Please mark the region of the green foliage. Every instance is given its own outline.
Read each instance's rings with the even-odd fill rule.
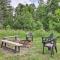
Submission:
[[[36,7],[32,4],[28,6],[29,5],[24,6],[21,4],[20,3],[16,9],[16,13],[15,17],[14,26],[12,27],[16,28],[25,30],[25,29],[29,30],[40,29],[42,27],[42,23],[38,22],[40,21],[35,21],[33,17],[33,13],[35,8]],[[21,7],[22,6],[24,7]]]
[[[7,24],[6,29],[10,30],[11,28],[9,24],[8,26]]]
[[[3,26],[5,29],[6,25],[8,25],[8,24],[12,26],[13,16],[12,7],[10,5],[10,0],[0,0],[0,13],[1,11],[0,18],[0,22]]]
[[[32,29],[32,25],[33,21],[31,14],[27,11],[28,12],[21,12],[21,15],[17,15],[17,17],[14,23],[14,28],[18,28],[19,30],[19,28],[24,30],[25,29]]]
[[[34,31],[34,34],[33,34],[35,38],[38,37],[43,37],[41,36],[45,35],[45,30],[42,29]]]
[[[39,6],[36,8],[34,4],[27,5],[29,4],[24,5],[20,3],[16,8],[14,8],[11,6],[10,5],[10,0],[1,0],[0,3],[1,1],[0,5],[0,9],[1,7],[0,12],[0,19],[1,17],[0,22],[1,23],[0,28],[6,28],[9,24],[10,28],[15,29],[31,30],[35,30],[42,29],[49,31],[47,30],[55,30],[59,32],[60,32],[60,6],[58,5],[59,1],[60,0],[48,0],[46,4],[42,1],[44,0],[40,0],[39,2]],[[13,16],[13,11],[15,13]]]

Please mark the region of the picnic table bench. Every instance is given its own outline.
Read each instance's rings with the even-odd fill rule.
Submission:
[[[1,49],[4,45],[6,47],[7,44],[10,44],[15,46],[15,50],[16,52],[18,48],[18,51],[20,51],[20,47],[24,45],[19,43],[18,43],[6,40],[2,40]]]

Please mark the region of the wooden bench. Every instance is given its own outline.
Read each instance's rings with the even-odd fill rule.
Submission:
[[[15,49],[16,53],[18,48],[18,51],[20,51],[20,47],[24,45],[22,44],[21,44],[14,42],[6,40],[2,40],[1,48],[2,48],[4,44],[5,48],[7,44],[11,44],[15,46]]]

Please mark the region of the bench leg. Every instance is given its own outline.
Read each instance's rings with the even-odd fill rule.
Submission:
[[[20,52],[20,46],[15,46],[15,52]],[[18,49],[18,50],[17,51],[17,49]]]
[[[3,47],[3,43],[2,41],[1,48]]]
[[[18,46],[18,52],[20,52],[20,46]]]
[[[17,46],[15,46],[15,52],[17,52]]]
[[[5,46],[6,48],[6,44],[5,42]]]

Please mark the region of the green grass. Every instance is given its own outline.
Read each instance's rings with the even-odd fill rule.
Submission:
[[[20,55],[7,56],[3,53],[1,49],[0,50],[0,60],[60,60],[60,40],[59,42],[60,38],[58,40],[57,38],[57,43],[58,53],[55,53],[53,57],[51,57],[50,52],[49,53],[46,47],[45,50],[45,54],[42,54],[42,42],[41,37],[43,36],[47,36],[52,32],[50,31],[48,32],[40,30],[36,30],[38,31],[33,31],[34,39],[33,43],[33,47],[28,50],[30,51],[26,54],[20,56]],[[11,36],[18,35],[20,38],[24,38],[25,40],[26,32],[27,31],[18,30],[14,31],[16,30],[0,30],[0,38],[3,38],[5,36],[9,36],[13,35]],[[55,33],[54,31],[55,36],[59,36],[60,34],[60,33],[59,33],[55,31]],[[8,54],[7,53],[7,55],[8,55]]]

